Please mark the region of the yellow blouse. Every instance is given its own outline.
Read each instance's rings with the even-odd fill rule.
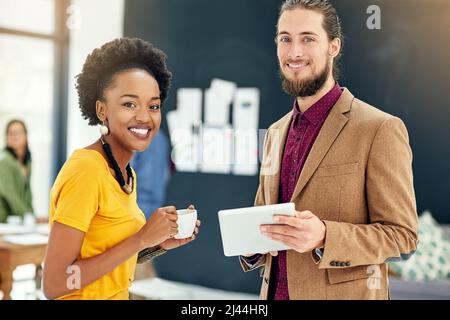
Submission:
[[[121,188],[109,169],[108,164],[101,154],[94,150],[80,149],[75,151],[62,168],[51,190],[50,201],[50,224],[56,221],[86,233],[78,259],[83,259],[98,255],[104,252],[139,231],[146,221],[144,214],[137,205],[136,192],[136,178],[132,194],[128,195]],[[58,299],[128,299],[128,289],[134,277],[137,259],[137,254],[109,273],[94,282],[79,290]],[[133,177],[137,177],[133,170]]]

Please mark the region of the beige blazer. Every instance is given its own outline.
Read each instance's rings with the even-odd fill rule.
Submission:
[[[389,292],[387,262],[398,259],[406,259],[415,252],[418,241],[418,222],[413,184],[412,157],[407,130],[400,119],[383,112],[355,98],[346,88],[340,98],[330,112],[312,148],[301,173],[291,200],[298,211],[309,210],[326,223],[326,233],[324,254],[321,260],[312,252],[300,253],[293,250],[287,250],[287,274],[290,299],[389,299]],[[278,203],[281,161],[292,116],[290,112],[269,128],[265,139],[259,186],[255,202],[256,206]],[[249,271],[263,266],[261,299],[267,299],[272,260],[270,255],[265,255],[253,266],[249,266],[240,258],[244,271]]]

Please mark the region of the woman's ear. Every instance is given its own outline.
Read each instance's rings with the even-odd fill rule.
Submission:
[[[101,122],[105,122],[106,120],[106,107],[104,103],[98,100],[96,102],[96,113],[98,118]]]

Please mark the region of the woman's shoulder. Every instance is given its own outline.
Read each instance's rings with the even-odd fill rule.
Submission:
[[[7,156],[5,151],[3,150],[1,151],[0,152],[0,163],[5,161],[5,160]]]
[[[75,171],[77,172],[81,171],[93,176],[97,175],[108,169],[107,168],[107,165],[102,155],[98,151],[87,149],[78,149],[73,152],[64,165],[62,169],[66,173]]]
[[[108,170],[102,155],[95,150],[81,149],[76,149],[71,155],[64,164],[59,172],[52,188],[52,192],[57,192],[63,188],[70,186],[75,186],[77,185],[82,186],[87,189],[92,188],[97,188],[102,182],[105,175],[105,171]]]
[[[3,166],[9,166],[14,165],[14,163],[16,160],[11,153],[7,150],[1,150],[0,153],[0,165]]]
[[[1,150],[0,151],[0,161],[4,161],[6,159],[10,157],[10,153],[5,149]]]

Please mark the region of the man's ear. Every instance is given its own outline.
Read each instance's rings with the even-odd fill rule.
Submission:
[[[106,121],[106,107],[104,103],[98,100],[96,102],[96,112],[98,119],[102,122]]]
[[[330,43],[329,50],[329,54],[333,59],[337,57],[341,51],[341,45],[342,43],[340,38],[334,38]]]

